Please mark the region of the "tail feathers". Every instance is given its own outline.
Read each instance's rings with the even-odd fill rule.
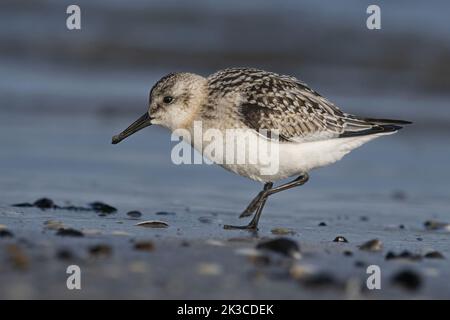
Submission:
[[[372,124],[372,127],[366,129],[355,131],[354,130],[350,131],[345,131],[339,136],[340,138],[362,136],[383,133],[395,132],[403,128],[402,126],[405,125],[412,124],[412,122],[403,120],[385,119],[377,119],[365,118],[361,120],[366,121],[369,125]]]
[[[358,131],[346,131],[339,135],[339,138],[343,138],[361,136],[376,134],[383,133],[395,132],[403,128],[403,127],[396,125],[375,125],[371,127],[371,128]]]
[[[379,119],[365,118],[362,120],[364,120],[371,123],[379,125],[404,125],[413,124],[411,123],[413,122],[404,120],[386,119]]]

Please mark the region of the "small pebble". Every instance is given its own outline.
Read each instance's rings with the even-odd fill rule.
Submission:
[[[415,239],[418,241],[423,241],[423,238],[419,237]]]
[[[294,241],[287,238],[276,238],[276,239],[265,241],[257,244],[256,249],[273,251],[274,252],[287,256],[298,259],[300,258],[300,249],[298,244]]]
[[[12,238],[14,236],[12,232],[6,229],[0,229],[0,238]]]
[[[431,220],[429,220],[424,222],[424,225],[427,230],[443,230],[450,231],[450,224],[442,222]]]
[[[130,211],[126,214],[130,217],[133,218],[138,218],[142,216],[142,213],[139,211]]]
[[[15,244],[11,244],[6,247],[6,250],[10,258],[12,264],[15,268],[20,270],[24,270],[28,269],[29,265],[29,259],[28,257],[23,250],[19,246]]]
[[[91,256],[102,257],[106,257],[111,255],[112,253],[112,249],[109,245],[103,244],[100,244],[96,245],[90,246],[88,250]]]
[[[361,215],[360,220],[365,222],[370,220],[369,219],[367,216],[362,216]]]
[[[360,250],[369,251],[381,251],[383,247],[383,245],[381,241],[377,239],[373,239],[366,242],[359,247]]]
[[[54,202],[50,199],[46,198],[43,198],[39,199],[34,202],[34,206],[39,208],[43,210],[48,209],[54,208],[55,207]]]
[[[392,284],[396,285],[408,290],[416,290],[421,286],[422,282],[421,276],[417,273],[415,271],[409,270],[404,270],[395,274],[391,279]]]
[[[59,229],[56,233],[56,235],[61,236],[67,236],[78,237],[82,237],[85,235],[80,231],[75,229],[69,228],[61,228],[63,229]]]
[[[344,237],[342,236],[338,236],[332,241],[335,242],[348,243],[348,240]]]
[[[96,212],[104,214],[110,214],[116,212],[117,210],[116,208],[104,203],[100,202],[97,201],[97,202],[90,203],[90,207]]]
[[[44,222],[44,226],[46,229],[55,230],[63,229],[65,228],[64,224],[60,221],[54,220],[48,220]]]
[[[405,227],[402,223],[400,226],[399,224],[399,229],[405,229]]]
[[[149,221],[144,221],[137,224],[134,226],[138,226],[150,228],[165,228],[169,227],[169,224],[163,221],[151,220]]]
[[[209,217],[199,217],[198,220],[202,223],[208,224],[212,223],[212,219]]]
[[[197,268],[197,272],[202,275],[210,276],[214,276],[219,275],[222,273],[222,269],[221,266],[215,263],[200,263]]]
[[[324,222],[321,222],[317,225],[320,226],[326,226],[328,225]]]
[[[345,250],[344,252],[343,250],[343,254],[346,256],[353,256],[353,252],[349,250]]]
[[[181,246],[184,247],[189,247],[190,245],[190,243],[188,241],[184,240],[181,242]]]
[[[392,192],[392,198],[399,201],[403,201],[406,200],[407,196],[405,192],[400,190],[399,190]]]
[[[289,268],[289,273],[292,278],[296,280],[299,280],[311,275],[312,274],[316,271],[315,270],[313,267],[307,265],[303,265],[295,264]]]
[[[135,250],[144,251],[152,251],[156,248],[155,247],[153,243],[154,242],[148,241],[139,241],[134,244],[134,248]]]
[[[271,231],[272,234],[277,235],[294,235],[297,233],[293,230],[288,228],[279,227],[281,228],[273,228]]]
[[[426,253],[424,256],[424,258],[433,259],[445,259],[444,255],[441,253],[437,251],[433,251]]]
[[[362,268],[366,266],[366,263],[363,261],[357,260],[359,261],[355,261],[354,263],[355,267]]]
[[[56,258],[60,260],[72,260],[74,257],[71,251],[67,249],[59,249],[56,254]]]

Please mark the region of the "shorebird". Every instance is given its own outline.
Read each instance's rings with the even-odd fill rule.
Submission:
[[[373,139],[394,133],[412,122],[401,120],[366,118],[345,113],[325,98],[297,78],[251,68],[228,68],[206,77],[191,73],[171,73],[160,79],[150,90],[148,108],[147,112],[122,132],[112,138],[112,143],[116,144],[136,132],[153,124],[165,127],[172,131],[179,129],[193,131],[194,123],[200,121],[203,129],[216,129],[223,131],[230,129],[246,129],[255,135],[259,141],[278,148],[278,170],[272,175],[262,174],[258,163],[218,163],[224,168],[245,177],[264,183],[262,191],[255,197],[241,214],[240,218],[254,215],[249,224],[244,226],[225,225],[224,229],[236,229],[257,230],[260,217],[268,196],[305,184],[309,178],[308,173],[313,169],[332,164],[354,149]],[[295,176],[294,180],[275,187],[273,182]],[[188,141],[196,150],[202,150],[195,141]],[[270,133],[261,134],[263,130]]]

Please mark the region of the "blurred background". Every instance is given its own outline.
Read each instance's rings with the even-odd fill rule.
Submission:
[[[118,146],[110,146],[110,137],[120,131],[146,110],[149,89],[162,76],[173,71],[188,71],[207,75],[224,67],[249,66],[296,76],[346,111],[366,116],[396,118],[415,121],[414,125],[395,136],[378,140],[331,169],[326,168],[313,185],[332,191],[348,189],[355,192],[398,192],[448,199],[449,162],[448,137],[450,130],[449,90],[450,86],[450,2],[443,0],[425,1],[376,1],[381,8],[381,30],[368,30],[366,9],[373,1],[352,0],[332,1],[295,0],[281,1],[209,1],[205,0],[183,1],[94,1],[80,0],[75,3],[81,7],[81,30],[69,31],[66,27],[66,9],[73,1],[48,0],[32,1],[3,0],[0,5],[0,140],[1,202],[9,203],[43,195],[72,200],[91,198],[94,193],[119,201],[143,201],[153,193],[165,204],[183,200],[172,193],[176,186],[193,194],[208,192],[218,194],[227,186],[239,186],[240,190],[255,190],[255,185],[242,183],[238,178],[215,167],[175,166],[170,162],[171,136],[159,128],[151,128]],[[213,184],[206,191],[200,182]],[[350,173],[359,178],[345,179]]]

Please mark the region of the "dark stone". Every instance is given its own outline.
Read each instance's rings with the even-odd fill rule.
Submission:
[[[181,246],[184,247],[189,247],[190,245],[190,243],[189,242],[184,240],[184,241],[181,242]]]
[[[152,251],[156,248],[155,247],[153,243],[154,242],[148,241],[139,241],[134,244],[134,248],[135,250],[146,251]]]
[[[75,229],[69,228],[61,228],[63,229],[59,229],[56,233],[56,235],[61,236],[82,237],[85,235],[80,231]]]
[[[393,276],[391,280],[392,284],[396,285],[408,290],[415,290],[419,289],[422,283],[422,280],[420,275],[414,271],[410,270],[404,270],[397,273]]]
[[[359,247],[361,249],[359,250],[372,251],[378,251],[382,250],[382,247],[383,245],[381,241],[377,239],[373,239],[366,242]]]
[[[392,193],[392,198],[399,201],[403,201],[406,200],[407,196],[405,192],[400,190],[396,191]]]
[[[444,229],[449,227],[449,224],[447,223],[431,220],[429,220],[424,222],[424,225],[427,230],[435,230]]]
[[[138,211],[131,211],[127,213],[128,216],[134,218],[138,218],[142,216],[142,213]]]
[[[348,250],[347,250],[342,253],[346,256],[353,256],[353,252]]]
[[[358,260],[359,261],[355,261],[354,265],[356,266],[354,267],[362,268],[366,266],[366,263],[362,261]]]
[[[424,255],[425,258],[432,259],[445,259],[444,255],[441,253],[437,251],[431,251],[433,252],[429,252]]]
[[[198,220],[202,223],[208,224],[212,223],[212,221],[210,217],[199,217]]]
[[[348,243],[348,240],[344,237],[342,236],[338,236],[332,241],[335,242]]]
[[[295,257],[299,255],[300,251],[299,245],[294,241],[287,238],[284,238],[280,237],[282,238],[278,238],[271,240],[265,241],[258,244],[257,244],[256,248],[259,249],[267,250],[279,253],[280,254],[291,257]]]
[[[108,245],[103,244],[100,244],[96,245],[89,247],[89,253],[93,256],[110,256],[112,253],[112,248]]]
[[[362,216],[361,215],[360,220],[365,222],[369,220],[370,219],[366,216]]]
[[[50,209],[55,207],[54,203],[51,199],[45,198],[41,198],[34,202],[34,206],[44,210],[45,209]]]
[[[8,230],[4,229],[0,229],[0,238],[12,238],[14,236],[13,233]]]
[[[135,225],[137,226],[149,228],[168,228],[169,226],[169,224],[163,221],[144,221],[137,224]]]
[[[320,226],[326,226],[328,225],[324,222],[321,222],[317,225]]]
[[[57,259],[64,260],[72,260],[74,257],[71,251],[67,249],[60,249],[62,250],[58,250],[56,254]]]
[[[94,202],[90,204],[90,206],[94,211],[99,213],[108,214],[114,213],[118,210],[116,208],[104,203],[100,202]]]

